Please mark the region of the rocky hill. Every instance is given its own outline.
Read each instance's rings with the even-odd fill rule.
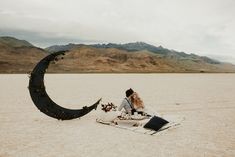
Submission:
[[[88,46],[96,48],[100,49],[100,48],[104,49],[113,48],[126,51],[128,52],[147,51],[155,54],[160,55],[167,58],[173,58],[177,60],[187,59],[192,60],[202,60],[208,63],[213,64],[219,64],[220,62],[216,60],[204,56],[200,56],[193,54],[187,54],[183,52],[179,52],[172,50],[167,49],[162,47],[162,46],[157,47],[143,42],[134,42],[136,43],[119,44],[115,44],[111,43],[107,44],[98,44],[90,45]],[[86,46],[82,44],[69,44],[67,45],[57,45],[46,48],[45,50],[51,53],[59,51],[71,50],[72,49],[81,46]]]
[[[92,46],[81,45],[74,48],[69,50],[69,51],[63,60],[59,61],[56,65],[51,65],[51,70],[59,72],[62,68],[64,72],[128,72],[138,72],[142,73],[155,72],[235,72],[235,66],[231,64],[226,63],[212,62],[213,61],[206,57],[201,57],[194,55],[190,55],[190,57],[174,57],[166,55],[158,54],[151,52],[147,50],[135,51],[130,52],[128,51],[115,48],[96,48]]]
[[[11,37],[0,37],[0,73],[25,73],[30,72],[37,62],[42,58],[48,54],[42,49],[35,47],[31,44],[28,42],[23,40],[19,40]]]
[[[49,53],[64,50],[68,51],[63,60],[58,61],[57,63],[50,66],[48,72],[68,73],[91,72],[139,72],[143,73],[154,72],[235,72],[235,66],[228,63],[224,63],[205,57],[200,56],[193,54],[188,54],[167,49],[161,46],[157,47],[141,42],[122,44],[97,44],[93,45],[75,44],[62,45],[52,46],[45,49],[38,48],[34,46],[26,41],[9,37],[0,38],[0,73],[25,73],[31,71],[38,61]]]
[[[32,44],[27,41],[23,40],[20,40],[13,37],[9,37],[5,36],[7,37],[0,37],[0,44],[5,45],[12,47],[34,47]]]

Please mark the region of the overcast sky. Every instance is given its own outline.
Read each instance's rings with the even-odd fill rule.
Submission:
[[[205,55],[214,57],[224,61],[229,61],[235,63],[235,0],[43,0],[0,0],[0,35],[14,36],[18,38],[27,40],[37,46],[44,47],[56,44],[79,43],[105,43],[109,42],[122,43],[139,41],[143,41],[157,46],[161,45],[166,48],[201,55]]]

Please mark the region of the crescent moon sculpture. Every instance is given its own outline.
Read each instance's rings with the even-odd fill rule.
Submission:
[[[29,87],[28,87],[30,94],[31,98],[35,105],[40,111],[49,116],[55,118],[59,120],[68,120],[77,118],[81,117],[85,115],[94,109],[96,109],[101,100],[100,98],[96,103],[95,103],[89,107],[85,106],[81,109],[68,109],[60,106],[53,101],[48,95],[45,89],[44,80],[44,75],[51,61],[58,61],[60,55],[65,55],[66,51],[61,51],[49,55],[42,59],[35,67],[31,73],[29,83]],[[63,59],[63,58],[64,57],[60,58]]]

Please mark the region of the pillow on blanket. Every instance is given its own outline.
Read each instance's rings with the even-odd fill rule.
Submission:
[[[169,122],[164,119],[160,117],[155,116],[151,118],[144,126],[144,128],[152,129],[153,130],[157,131],[166,124],[169,123]]]

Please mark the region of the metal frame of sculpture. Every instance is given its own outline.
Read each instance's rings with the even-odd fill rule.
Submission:
[[[66,51],[62,51],[54,53],[53,53],[49,55],[44,58],[37,64],[33,70],[30,75],[29,85],[28,90],[29,88],[30,95],[35,105],[40,111],[49,116],[55,118],[59,120],[68,120],[77,118],[81,117],[85,115],[94,109],[96,109],[101,100],[100,98],[96,103],[95,103],[89,107],[85,106],[81,109],[68,109],[60,106],[53,101],[48,95],[45,88],[44,81],[44,75],[50,63],[50,62],[57,61],[60,59],[63,59],[63,57],[59,58],[61,55],[65,55]]]

